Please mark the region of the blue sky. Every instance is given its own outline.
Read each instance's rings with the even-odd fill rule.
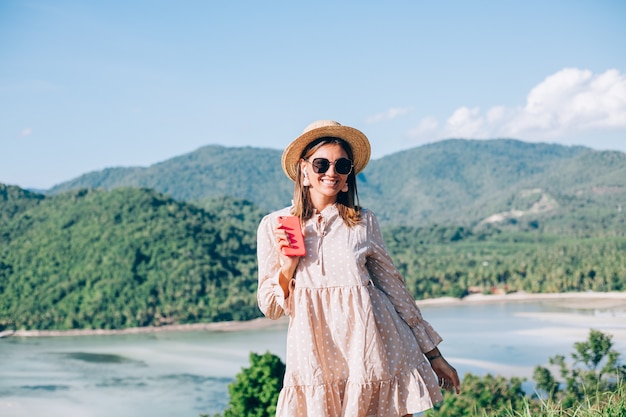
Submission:
[[[212,144],[283,149],[311,120],[332,119],[361,129],[371,139],[374,158],[447,138],[514,138],[526,141],[584,145],[598,149],[626,150],[626,3],[622,1],[386,1],[142,1],[0,0],[0,182],[41,190],[91,171],[117,166],[146,166]]]

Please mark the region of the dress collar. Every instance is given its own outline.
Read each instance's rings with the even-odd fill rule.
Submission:
[[[336,204],[331,204],[323,209],[319,214],[326,218],[329,218],[336,214],[338,214],[338,210]]]

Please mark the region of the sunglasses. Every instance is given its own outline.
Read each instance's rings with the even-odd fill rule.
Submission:
[[[352,171],[353,165],[352,161],[346,158],[340,158],[333,162],[332,162],[325,158],[316,158],[311,161],[307,160],[307,162],[310,162],[312,166],[314,172],[320,174],[326,173],[329,169],[332,163],[335,167],[335,172],[342,175],[348,175]]]

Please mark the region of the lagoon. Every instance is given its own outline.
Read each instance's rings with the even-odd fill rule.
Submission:
[[[241,368],[247,366],[250,352],[262,353],[269,351],[285,359],[286,321],[281,321],[269,327],[239,331],[178,331],[141,334],[47,337],[12,337],[0,339],[0,415],[4,417],[113,417],[194,417],[222,412],[228,404],[227,386]],[[470,373],[482,375],[487,373],[530,378],[535,365],[546,365],[549,357],[559,354],[569,356],[576,341],[585,341],[591,328],[613,335],[614,346],[626,361],[626,300],[610,303],[590,303],[579,300],[557,299],[507,302],[436,304],[421,305],[423,316],[443,335],[442,352],[461,374]]]

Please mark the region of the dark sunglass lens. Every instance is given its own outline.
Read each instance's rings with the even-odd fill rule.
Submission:
[[[345,175],[350,173],[352,168],[352,165],[351,161],[345,158],[339,158],[335,163],[335,167],[336,171],[340,174]]]
[[[315,173],[325,173],[329,168],[330,164],[328,159],[322,158],[315,158],[312,163],[313,169]]]

